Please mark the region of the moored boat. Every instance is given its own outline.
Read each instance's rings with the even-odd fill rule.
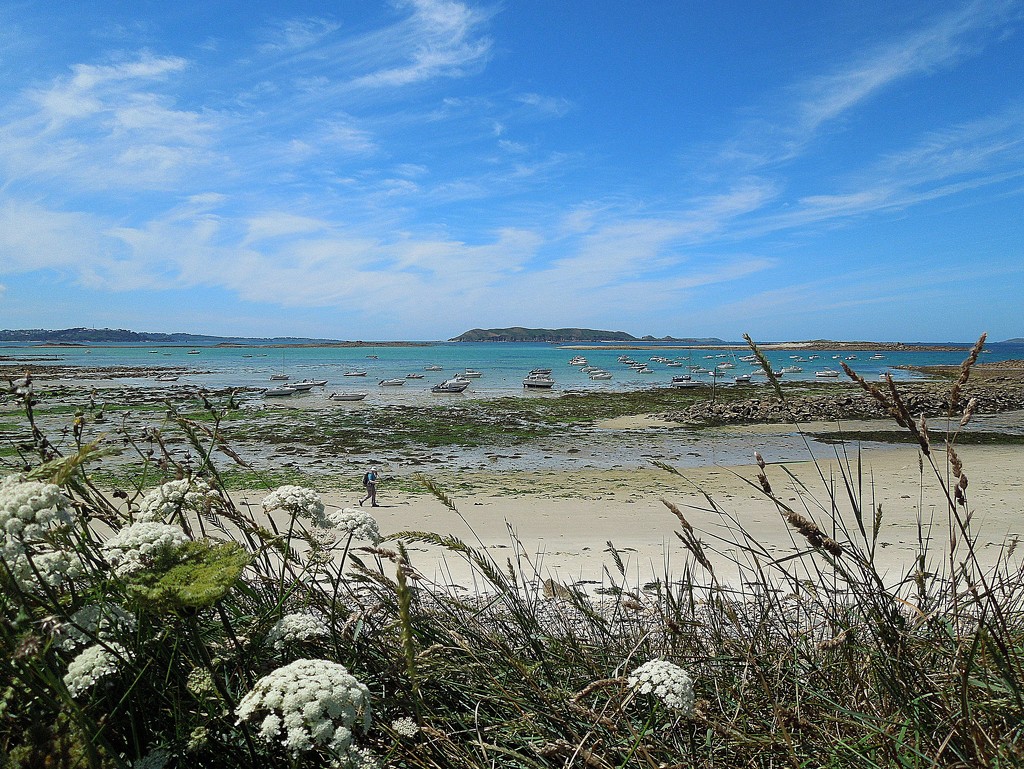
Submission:
[[[336,401],[360,401],[367,397],[367,392],[333,392],[327,397],[330,399]]]
[[[554,381],[549,374],[538,374],[530,373],[523,381],[524,388],[531,389],[550,389],[554,386]]]
[[[482,372],[476,370],[470,369],[466,369],[460,376],[467,378],[478,378],[482,376]]]
[[[379,386],[401,386],[405,384],[405,379],[392,378],[390,379],[383,379],[379,381]]]
[[[263,396],[273,397],[288,396],[292,395],[297,391],[294,387],[286,386],[279,387],[269,388],[263,391]]]
[[[436,393],[460,393],[466,390],[470,384],[469,380],[454,378],[435,385],[431,387],[431,392]]]

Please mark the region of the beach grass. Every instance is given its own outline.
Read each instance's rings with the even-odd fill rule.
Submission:
[[[875,555],[887,521],[852,450],[834,483],[802,488],[795,505],[774,491],[792,480],[785,467],[763,464],[752,486],[799,546],[795,556],[775,558],[720,501],[706,495],[700,512],[721,524],[702,532],[670,497],[662,501],[688,558],[657,578],[637,583],[628,578],[624,552],[608,541],[606,577],[599,586],[546,580],[528,549],[511,533],[503,551],[441,532],[404,531],[381,538],[372,517],[354,509],[328,518],[315,490],[294,485],[292,475],[257,473],[226,441],[227,409],[211,402],[205,419],[171,415],[183,443],[169,444],[159,434],[123,433],[145,473],[127,480],[102,474],[107,459],[73,424],[63,436],[49,437],[36,425],[32,392],[10,390],[25,406],[35,460],[0,484],[4,545],[0,555],[0,717],[0,764],[17,769],[32,767],[544,767],[1012,767],[1024,765],[1024,599],[1017,542],[1008,542],[992,566],[981,566],[967,475],[982,476],[985,468],[964,467],[957,452],[971,407],[962,405],[941,439],[906,409],[894,384],[878,392],[916,446],[923,484],[940,486],[948,507],[918,524],[918,551],[907,571],[895,575],[878,568]],[[411,547],[422,542],[441,548],[472,567],[474,590],[464,591],[430,581],[419,571]],[[227,488],[238,480],[267,489],[261,508],[236,505]],[[465,522],[456,493],[421,475],[418,486]],[[941,554],[929,544],[941,534],[951,545]],[[682,470],[660,463],[666,477],[686,479]],[[710,556],[733,552],[727,570]],[[954,386],[971,374],[968,361]]]

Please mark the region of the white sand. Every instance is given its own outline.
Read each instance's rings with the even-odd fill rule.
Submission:
[[[757,484],[757,466],[688,468],[682,478],[660,469],[484,473],[433,479],[446,491],[459,486],[487,490],[453,495],[459,515],[431,495],[398,493],[381,484],[378,508],[364,508],[375,514],[383,534],[414,530],[454,535],[474,545],[483,543],[500,565],[510,558],[529,574],[566,582],[581,580],[620,581],[605,543],[612,541],[627,564],[628,583],[635,587],[667,573],[678,576],[687,554],[675,535],[681,524],[660,500],[673,501],[699,533],[703,542],[727,553],[736,548],[716,538],[734,539],[702,492],[706,492],[720,510],[732,515],[769,554],[763,561],[796,552],[789,528]],[[925,462],[923,477],[916,447],[902,446],[864,454],[861,492],[867,518],[881,504],[882,520],[875,560],[894,580],[910,565],[917,550],[919,518],[936,521],[931,540],[932,566],[941,569],[950,544],[947,523],[947,505],[933,470]],[[985,564],[994,564],[1002,544],[1024,533],[1024,447],[966,447],[958,451],[969,479],[968,502],[978,555]],[[856,526],[849,498],[834,462],[769,465],[766,473],[778,498],[832,533],[828,485],[835,485],[840,514],[852,533]],[[409,546],[412,563],[428,579],[474,588],[472,571],[461,557],[418,543]],[[735,581],[736,570],[724,554],[712,558],[721,578]],[[353,507],[359,499],[356,495],[327,494],[328,506]],[[945,474],[945,454],[939,451],[934,459]],[[856,483],[857,467],[851,463],[850,476]],[[1015,553],[1011,560],[1019,569],[1021,558]],[[796,533],[796,544],[803,548],[806,542]],[[511,531],[522,544],[516,549]],[[955,552],[964,553],[961,541]]]

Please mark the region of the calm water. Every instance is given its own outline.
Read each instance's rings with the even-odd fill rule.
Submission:
[[[210,387],[269,387],[271,374],[286,373],[291,380],[328,379],[327,390],[364,390],[396,400],[429,395],[430,386],[469,368],[482,372],[466,393],[523,395],[522,378],[533,368],[551,368],[556,384],[553,392],[572,390],[627,390],[669,384],[672,377],[687,373],[689,364],[711,369],[722,363],[734,363],[736,367],[723,369],[718,384],[729,385],[737,374],[752,373],[757,367],[737,359],[748,350],[623,349],[573,350],[549,344],[503,343],[433,343],[426,346],[335,348],[263,348],[171,347],[167,346],[54,348],[23,346],[0,347],[3,363],[25,359],[27,370],[34,364],[98,367],[165,367],[180,375],[178,383]],[[959,365],[969,352],[879,352],[881,359],[872,359],[872,352],[805,351],[787,350],[766,352],[775,369],[798,365],[804,371],[784,374],[784,379],[816,380],[815,371],[830,368],[840,371],[841,359],[868,380],[876,380],[881,372],[892,370],[894,378],[911,379],[917,375],[893,368],[898,366]],[[980,362],[1024,358],[1024,345],[989,344]],[[568,362],[576,355],[586,356],[589,364],[607,370],[614,378],[597,382]],[[652,373],[640,374],[617,361],[620,354],[648,363]],[[402,387],[379,387],[379,379],[405,378],[408,373],[424,374],[422,379],[407,379]],[[150,376],[114,380],[138,385],[167,386]],[[653,355],[682,361],[683,368],[649,360]],[[344,377],[345,371],[366,370],[366,377]],[[550,393],[530,391],[526,395],[542,398]],[[707,375],[694,374],[695,379],[711,382]],[[442,366],[442,371],[425,371],[431,365]]]

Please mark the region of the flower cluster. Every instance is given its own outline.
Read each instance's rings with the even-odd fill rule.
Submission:
[[[194,479],[168,481],[147,494],[140,503],[140,510],[135,520],[141,522],[166,522],[174,515],[186,509],[202,512],[208,511],[212,502],[220,498],[204,481]]]
[[[278,740],[295,755],[323,746],[338,756],[346,755],[352,746],[352,727],[360,720],[363,729],[369,729],[371,716],[368,689],[339,664],[324,660],[300,659],[276,670],[258,680],[253,688],[241,701],[235,711],[240,722],[260,720],[259,733],[268,743]]]
[[[308,613],[291,613],[283,616],[270,630],[266,640],[278,650],[282,650],[289,644],[301,641],[306,641],[326,636],[328,632],[328,628],[320,618]]]
[[[155,522],[137,522],[122,529],[103,543],[101,547],[104,556],[117,575],[124,576],[136,571],[152,566],[159,558],[172,555],[190,540],[179,526]]]
[[[275,509],[281,509],[295,516],[307,518],[317,526],[327,526],[324,511],[324,505],[317,493],[311,489],[292,485],[284,485],[267,495],[262,501],[263,508],[268,512]]]
[[[693,683],[686,671],[673,663],[661,660],[651,660],[639,666],[628,676],[628,682],[631,687],[643,694],[653,694],[668,708],[681,711],[683,715],[690,715],[693,709],[694,701]]]
[[[63,680],[72,697],[77,697],[104,679],[116,675],[119,671],[119,659],[127,654],[126,650],[118,644],[112,644],[106,647],[97,644],[86,648],[73,659],[68,667],[68,671]]]
[[[415,737],[419,732],[419,727],[415,721],[409,717],[401,717],[392,721],[391,728],[394,732],[400,736],[407,737]]]
[[[68,553],[56,548],[50,542],[47,536],[71,522],[70,502],[56,485],[26,480],[19,474],[0,479],[0,556],[20,584],[31,585],[39,578],[48,585],[56,586],[77,573],[80,564]]]
[[[368,540],[375,544],[379,543],[382,539],[379,531],[378,524],[373,516],[363,511],[350,508],[339,510],[331,512],[328,516],[329,522],[338,529],[357,539]]]
[[[58,633],[57,645],[65,649],[74,649],[94,641],[112,641],[134,631],[136,627],[136,617],[118,605],[112,604],[93,604],[80,609],[71,616],[71,622],[61,626]]]

